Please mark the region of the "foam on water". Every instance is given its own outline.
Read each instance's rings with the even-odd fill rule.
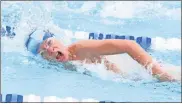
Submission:
[[[160,37],[155,37],[157,38],[153,38],[152,41],[153,39],[151,48],[155,50],[158,50],[163,51],[168,50],[181,51],[181,37],[180,39],[178,38],[166,38],[168,39]]]
[[[106,1],[104,4],[103,8],[100,14],[101,16],[106,17],[110,17],[108,16],[119,18],[149,18],[150,15],[150,19],[151,18],[155,17],[153,18],[169,17],[173,19],[177,19],[180,20],[181,18],[181,9],[179,8],[174,8],[172,9],[164,6],[164,5],[162,4],[166,2],[158,1],[151,1],[147,2],[143,1],[123,1],[117,2],[119,1],[113,2]]]

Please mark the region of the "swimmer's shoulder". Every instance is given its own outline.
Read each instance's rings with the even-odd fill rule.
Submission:
[[[119,41],[115,39],[108,39],[106,40],[80,40],[70,45],[69,48],[70,49],[73,51],[78,51],[84,49],[84,50],[87,49],[96,49],[107,46],[108,45],[111,43],[112,44],[117,42],[113,42],[115,41]]]

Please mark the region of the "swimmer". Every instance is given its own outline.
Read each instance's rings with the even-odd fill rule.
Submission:
[[[104,63],[108,70],[110,70],[116,73],[120,74],[122,73],[116,65],[107,60],[104,56],[108,55],[112,55],[126,53],[130,56],[140,64],[146,68],[151,67],[152,73],[153,76],[157,76],[157,78],[161,81],[174,81],[174,78],[171,76],[164,70],[162,68],[158,63],[154,62],[153,61],[152,57],[138,44],[134,41],[130,40],[112,39],[100,40],[82,40],[74,43],[68,46],[65,46],[62,42],[51,36],[46,37],[48,38],[43,39],[43,40],[39,45],[37,48],[37,53],[41,55],[44,59],[55,61],[63,63],[71,61],[80,61],[82,62],[86,60],[87,63],[101,63],[101,60],[104,60]]]

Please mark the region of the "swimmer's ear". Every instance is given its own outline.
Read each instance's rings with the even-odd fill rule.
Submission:
[[[37,50],[38,55],[40,53],[42,53],[41,49],[41,45],[40,44]]]

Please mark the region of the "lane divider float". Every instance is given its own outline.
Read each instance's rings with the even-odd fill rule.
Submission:
[[[5,100],[3,100],[3,97],[0,93],[0,102],[7,103],[16,103],[31,102],[91,102],[106,103],[114,103],[113,101],[109,101],[109,100],[106,101],[102,100],[104,101],[99,101],[92,98],[84,99],[80,99],[82,100],[76,99],[71,97],[59,98],[55,96],[47,96],[43,98],[42,98],[39,96],[31,94],[30,95],[26,95],[12,94],[6,94],[5,96]]]

